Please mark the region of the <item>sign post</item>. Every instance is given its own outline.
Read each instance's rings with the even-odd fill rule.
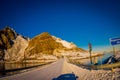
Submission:
[[[92,45],[89,41],[88,47],[89,47],[90,59],[91,65],[92,63],[92,58],[91,53],[92,49]]]
[[[113,48],[114,55],[114,57],[116,52],[115,51],[115,47],[113,46],[120,44],[120,37],[116,38],[110,38],[110,42]]]
[[[116,45],[120,44],[120,37],[116,37],[118,38],[110,38],[110,42],[113,48],[113,49],[114,57],[116,53],[115,50],[115,45]],[[114,71],[114,68],[112,66],[111,70],[113,74]],[[115,75],[116,74],[111,75],[114,77]]]

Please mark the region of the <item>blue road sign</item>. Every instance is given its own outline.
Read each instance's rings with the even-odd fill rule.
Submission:
[[[120,44],[120,37],[116,38],[112,38],[110,39],[111,45],[115,45]]]

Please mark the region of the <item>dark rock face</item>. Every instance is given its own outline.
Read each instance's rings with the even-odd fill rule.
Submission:
[[[109,64],[113,63],[120,62],[120,51],[116,51],[116,54],[111,56],[103,62],[105,63],[103,64]],[[113,52],[112,51],[112,53],[113,53]]]
[[[0,49],[0,60],[4,60],[4,56],[5,54],[4,50]]]
[[[7,27],[1,30],[0,31],[0,60],[4,60],[4,54],[5,56],[4,50],[11,48],[14,43],[13,40],[17,37],[17,33],[12,29],[9,27]]]

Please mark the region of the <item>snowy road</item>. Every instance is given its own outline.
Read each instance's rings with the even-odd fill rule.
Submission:
[[[112,73],[111,70],[90,70],[92,71],[85,69],[84,69],[75,65],[68,63],[65,59],[61,59],[56,62],[49,65],[47,65],[41,68],[42,67],[34,69],[30,71],[25,72],[20,74],[17,74],[12,76],[8,76],[6,77],[0,78],[0,80],[52,80],[52,79],[57,77],[61,75],[62,74],[66,74],[74,72],[75,75],[79,77],[78,80],[120,80],[120,68],[115,69],[114,73],[113,71]]]
[[[32,70],[24,73],[18,74],[15,75],[2,78],[0,78],[0,80],[51,80],[56,77],[60,75],[61,73],[64,61],[64,59],[60,59],[60,60],[56,62],[51,64],[52,65],[48,65],[44,67]]]

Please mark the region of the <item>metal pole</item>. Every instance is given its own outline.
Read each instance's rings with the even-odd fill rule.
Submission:
[[[113,51],[115,57],[116,52],[115,51],[115,47],[113,45]]]
[[[102,70],[102,59],[100,55],[100,60],[101,68]]]
[[[91,53],[92,49],[92,45],[89,41],[88,47],[89,47],[90,59],[91,65],[92,63],[92,58]]]
[[[89,50],[90,54],[90,61],[92,65],[92,58],[91,53],[91,49]]]
[[[111,72],[113,73],[112,77],[114,80],[115,75],[114,72],[114,68],[112,66]],[[116,53],[115,50],[115,46],[113,46],[113,50],[114,58]]]

